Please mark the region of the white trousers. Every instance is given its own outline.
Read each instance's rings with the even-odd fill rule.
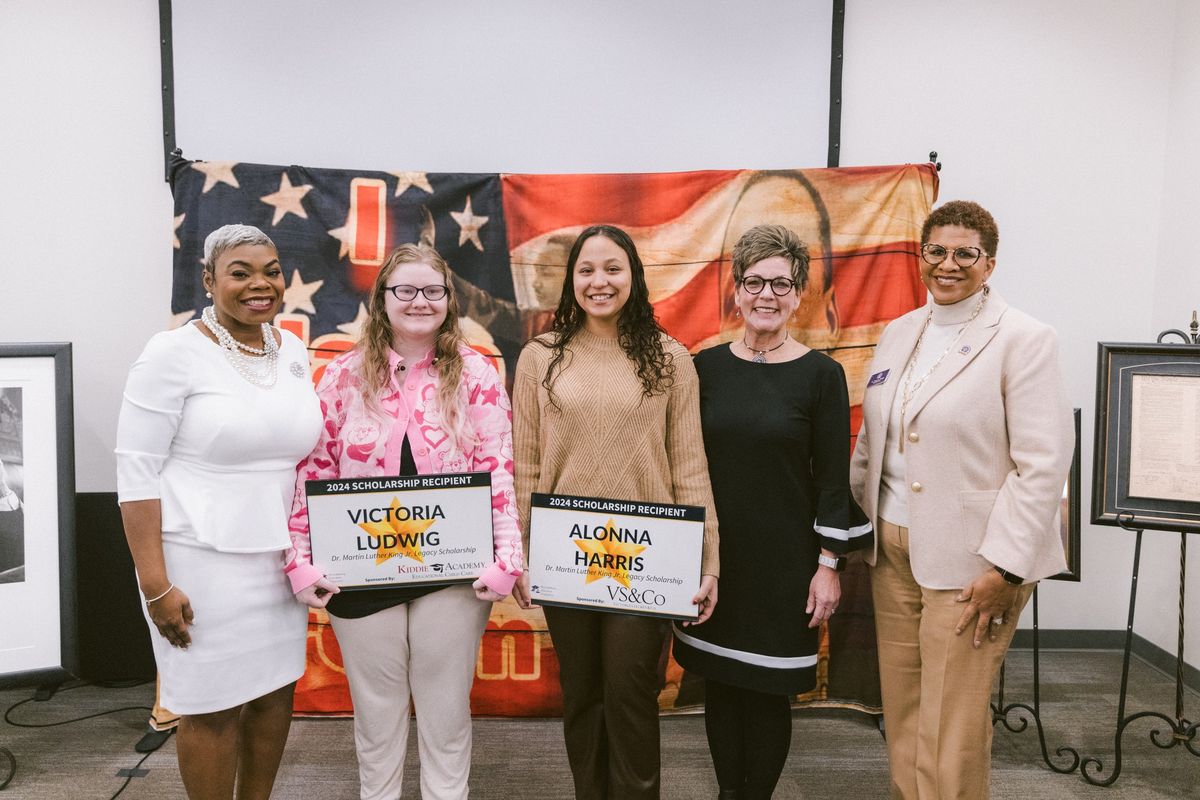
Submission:
[[[469,584],[456,585],[360,619],[330,618],[341,650],[354,708],[354,728],[362,800],[399,800],[409,725],[410,700],[416,711],[422,798],[426,800],[467,800],[472,734],[469,698],[480,640],[492,605],[478,600]]]

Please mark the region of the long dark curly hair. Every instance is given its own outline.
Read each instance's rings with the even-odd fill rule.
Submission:
[[[645,269],[632,240],[625,231],[610,225],[594,225],[581,232],[570,249],[559,302],[547,340],[535,339],[554,353],[542,381],[553,405],[553,383],[566,366],[564,362],[567,347],[574,336],[585,324],[587,315],[576,299],[574,287],[574,273],[583,243],[595,236],[603,236],[618,245],[627,255],[631,270],[631,288],[629,297],[618,318],[618,341],[625,353],[636,365],[636,371],[646,397],[667,392],[673,384],[675,369],[672,356],[665,351],[662,338],[665,332],[655,317],[645,277]]]

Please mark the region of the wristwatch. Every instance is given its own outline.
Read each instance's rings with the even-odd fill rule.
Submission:
[[[994,568],[1006,582],[1012,585],[1022,585],[1024,582],[1024,578],[1007,571],[998,566],[994,566]]]
[[[819,565],[833,569],[838,572],[845,571],[847,560],[845,556],[830,557],[823,554],[819,554],[817,560]]]

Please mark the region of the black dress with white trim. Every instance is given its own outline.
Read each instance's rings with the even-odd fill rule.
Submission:
[[[821,547],[841,554],[872,545],[873,530],[849,492],[849,405],[843,367],[824,353],[812,351],[795,360],[778,363],[753,363],[734,356],[726,344],[698,353],[694,362],[699,376],[703,434],[721,534],[719,600],[713,616],[704,625],[675,628],[674,657],[684,668],[711,680],[770,694],[795,694],[811,690],[815,685],[819,630],[807,628],[806,599]]]

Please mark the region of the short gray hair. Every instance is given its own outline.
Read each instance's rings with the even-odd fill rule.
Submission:
[[[245,245],[265,245],[277,250],[275,244],[263,231],[256,227],[239,223],[225,225],[211,232],[205,239],[203,265],[205,272],[214,272],[217,260],[223,252],[233,248]]]
[[[810,258],[807,244],[792,230],[777,224],[760,224],[743,233],[734,246],[732,254],[733,275],[735,282],[740,283],[746,271],[760,261],[776,256],[784,258],[789,264],[792,278],[800,293],[807,286]]]

